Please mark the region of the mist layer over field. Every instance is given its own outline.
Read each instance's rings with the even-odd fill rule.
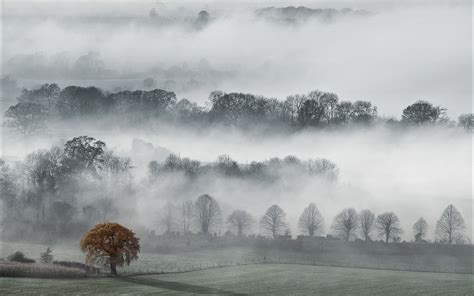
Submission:
[[[381,127],[372,129],[324,132],[307,131],[289,135],[252,136],[236,130],[212,128],[203,132],[190,131],[183,128],[170,127],[152,132],[136,131],[132,133],[123,132],[98,131],[94,128],[80,127],[75,129],[71,128],[59,132],[61,139],[68,139],[79,134],[86,134],[102,140],[119,155],[131,157],[135,167],[133,173],[138,192],[133,199],[127,197],[119,203],[130,215],[115,217],[130,223],[136,223],[160,230],[161,209],[168,200],[178,204],[187,199],[194,199],[201,194],[207,193],[213,196],[221,203],[224,217],[235,209],[245,209],[259,218],[269,205],[278,204],[287,212],[291,230],[297,235],[297,220],[303,208],[310,202],[315,202],[324,216],[327,232],[334,216],[345,207],[353,207],[359,210],[369,208],[375,212],[394,211],[400,218],[404,231],[403,238],[412,239],[411,225],[422,215],[430,224],[429,237],[432,237],[436,221],[447,204],[455,204],[467,221],[471,221],[472,147],[472,136],[459,130],[425,128],[398,132]],[[181,156],[199,160],[203,163],[215,161],[219,155],[226,154],[241,164],[293,155],[301,159],[327,158],[335,163],[339,170],[338,180],[333,183],[303,175],[287,174],[278,182],[270,183],[235,178],[207,177],[191,183],[182,175],[173,175],[160,179],[151,187],[142,182],[147,178],[148,162],[152,160],[163,161],[170,151]],[[46,148],[60,143],[55,135],[30,144],[24,141],[10,142],[3,152],[7,159],[21,160],[24,155],[38,148]],[[131,144],[135,138],[154,145],[154,149],[140,151]],[[471,223],[467,223],[467,232],[471,233]]]
[[[64,86],[68,84],[97,85],[112,89],[140,88],[145,77],[156,78],[157,87],[175,91],[179,97],[186,97],[194,101],[203,102],[212,90],[249,92],[283,99],[288,94],[318,89],[338,93],[341,98],[353,100],[362,99],[376,101],[381,115],[398,116],[398,110],[417,99],[426,99],[446,107],[454,117],[471,109],[471,64],[472,46],[471,5],[461,2],[456,5],[418,3],[418,5],[353,3],[351,8],[371,12],[363,16],[346,15],[333,18],[328,22],[315,18],[296,23],[276,22],[257,16],[254,10],[267,6],[303,5],[314,8],[323,7],[341,8],[350,5],[343,3],[309,2],[293,3],[200,3],[160,3],[132,1],[110,6],[102,2],[94,4],[86,2],[58,5],[43,3],[30,4],[7,2],[4,8],[3,31],[3,73],[12,75],[23,86],[32,86],[53,80]],[[196,28],[195,22],[201,9],[209,12],[209,22]],[[156,13],[155,19],[148,15],[153,7]]]

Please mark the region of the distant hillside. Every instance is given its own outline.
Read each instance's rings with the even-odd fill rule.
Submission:
[[[269,7],[256,10],[256,15],[273,21],[294,23],[306,21],[312,19],[317,19],[322,21],[329,22],[341,17],[347,16],[364,17],[371,15],[371,12],[364,10],[354,10],[349,8],[339,9],[341,10],[336,9],[320,8],[314,9],[302,6],[297,7],[291,6],[286,7]]]

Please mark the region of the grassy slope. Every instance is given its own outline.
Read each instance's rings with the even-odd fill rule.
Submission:
[[[0,294],[4,295],[9,293],[22,294],[106,294],[115,295],[119,293],[132,294],[155,294],[159,292],[169,294],[199,293],[206,294],[229,294],[233,293],[250,294],[275,294],[284,295],[293,294],[308,295],[312,294],[327,295],[473,295],[473,275],[433,273],[388,271],[295,265],[260,264],[244,266],[221,268],[184,273],[153,276],[141,276],[121,278],[110,278],[79,280],[58,280],[7,278],[0,279]]]

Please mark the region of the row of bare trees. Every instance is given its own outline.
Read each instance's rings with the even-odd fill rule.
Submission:
[[[377,216],[371,211],[367,209],[363,210],[359,213],[353,208],[346,208],[335,217],[331,228],[333,234],[346,241],[357,238],[360,236],[366,241],[372,240],[375,232],[387,242],[391,240],[396,242],[400,240],[399,235],[403,232],[400,225],[400,221],[397,215],[393,212],[385,212]],[[454,205],[449,205],[444,211],[436,224],[435,235],[437,241],[450,244],[455,243],[465,243],[465,238],[464,234],[465,224],[463,217]],[[317,208],[314,204],[310,204],[304,211],[300,219],[300,227],[311,236],[316,232],[322,233],[323,227],[323,220]],[[428,232],[428,224],[424,218],[420,217],[413,225],[413,234],[416,242],[423,242]]]
[[[394,212],[385,212],[377,216],[370,210],[366,209],[358,212],[353,208],[346,208],[335,217],[331,226],[331,234],[340,239],[346,241],[354,240],[360,237],[366,241],[371,241],[376,237],[380,237],[386,242],[399,242],[402,231],[399,218]],[[209,233],[212,228],[219,226],[222,221],[221,210],[218,202],[208,194],[200,195],[195,201],[185,201],[177,208],[169,203],[165,207],[163,218],[163,224],[168,232],[172,231],[175,218],[174,213],[179,212],[183,233],[190,233],[192,225],[201,233]],[[436,241],[449,244],[465,242],[464,230],[465,224],[463,217],[454,205],[449,205],[444,211],[436,224],[435,233]],[[286,219],[286,213],[277,205],[272,205],[266,211],[259,221],[262,232],[276,239],[281,235],[290,236],[289,224]],[[312,237],[324,234],[324,219],[315,203],[310,203],[303,211],[298,222],[298,228],[302,234]],[[248,211],[240,210],[234,210],[226,219],[229,229],[239,236],[249,233],[257,222]],[[428,232],[428,222],[421,216],[413,225],[413,234],[416,242],[423,242]]]

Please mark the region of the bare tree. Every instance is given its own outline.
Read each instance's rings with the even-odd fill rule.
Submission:
[[[323,218],[317,207],[314,203],[310,203],[304,210],[299,219],[299,225],[298,223],[300,229],[304,234],[308,234],[310,236],[314,236],[315,234],[319,234],[323,232],[324,222]]]
[[[111,216],[117,213],[117,210],[114,204],[114,200],[111,198],[107,197],[103,197],[98,200],[98,208],[101,215],[102,220],[105,224],[109,220]]]
[[[21,133],[26,136],[30,136],[46,129],[46,114],[44,109],[41,105],[32,103],[24,102],[10,107],[5,113],[4,117],[7,119],[6,124],[10,127],[15,129]]]
[[[187,200],[182,202],[180,209],[182,228],[183,226],[183,234],[189,233],[191,225],[193,214],[193,203],[191,200]]]
[[[340,213],[336,216],[332,225],[332,229],[335,235],[341,238],[346,241],[356,237],[356,232],[359,226],[359,218],[357,213],[355,209],[351,208],[346,208]]]
[[[413,227],[413,231],[415,239],[416,242],[422,241],[425,237],[427,233],[428,227],[428,225],[426,221],[423,217],[421,217],[414,223]]]
[[[196,225],[203,234],[208,234],[210,228],[217,225],[220,220],[221,214],[220,208],[218,202],[214,198],[207,194],[199,196],[195,203],[194,208],[194,217]]]
[[[163,209],[163,215],[161,218],[161,223],[164,227],[165,229],[165,233],[169,233],[172,232],[175,227],[176,223],[176,219],[175,215],[176,209],[174,205],[169,202],[167,202]]]
[[[440,218],[437,222],[435,232],[438,241],[443,242],[450,244],[463,241],[464,235],[465,224],[464,220],[462,216],[455,206],[451,204],[445,209]]]
[[[370,241],[371,239],[370,235],[374,228],[375,216],[373,212],[367,209],[366,210],[362,210],[360,213],[360,227],[361,233],[365,241]]]
[[[461,114],[458,119],[458,125],[462,127],[467,131],[473,132],[474,130],[474,115],[473,113],[470,113],[466,114]]]
[[[284,211],[277,205],[273,205],[268,208],[264,216],[261,218],[260,223],[261,226],[264,230],[272,235],[275,240],[281,232],[286,229],[287,224],[285,220],[286,215]]]
[[[232,229],[236,230],[238,235],[242,236],[245,231],[251,228],[255,221],[253,217],[247,212],[243,210],[234,210],[229,216],[227,220],[228,223]]]
[[[400,223],[399,219],[395,213],[391,212],[385,212],[377,217],[375,225],[379,232],[379,235],[385,237],[385,241],[387,244],[390,238],[395,239],[396,236],[402,232],[400,227]]]

